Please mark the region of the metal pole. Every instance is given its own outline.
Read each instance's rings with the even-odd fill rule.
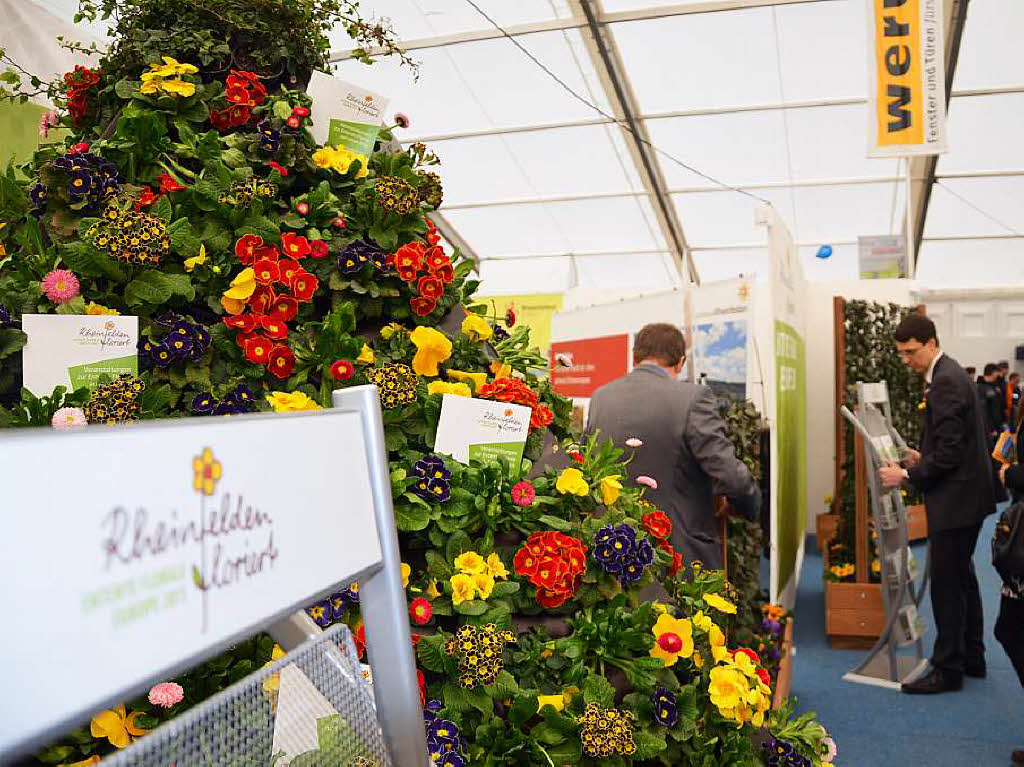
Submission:
[[[429,764],[409,624],[407,603],[401,577],[399,544],[394,519],[387,451],[377,388],[370,384],[333,392],[334,408],[361,411],[368,467],[382,555],[383,568],[360,584],[360,605],[365,625],[378,719],[394,765],[398,767]]]

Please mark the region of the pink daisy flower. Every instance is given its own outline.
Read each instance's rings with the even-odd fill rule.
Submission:
[[[630,437],[625,441],[625,445],[632,448],[636,448],[642,446],[643,442],[638,438],[634,437]]]
[[[514,504],[521,507],[527,507],[533,504],[536,494],[535,490],[529,481],[524,480],[515,484],[511,490],[511,496]]]
[[[410,126],[411,122],[409,118],[405,113],[401,112],[397,112],[394,116],[394,120],[399,127],[406,129]]]
[[[51,420],[52,427],[58,430],[66,430],[87,425],[87,419],[82,409],[75,407],[67,407],[59,409],[55,412]]]
[[[47,273],[42,281],[41,286],[43,293],[53,302],[59,304],[67,303],[79,295],[80,285],[76,276],[70,270],[58,269]]]
[[[165,708],[169,708],[182,701],[184,697],[184,690],[179,684],[172,682],[164,682],[156,685],[151,689],[148,695],[148,699],[151,704]]]
[[[658,490],[658,485],[657,481],[653,478],[645,475],[642,475],[637,477],[635,481],[639,484],[644,485],[654,490]]]

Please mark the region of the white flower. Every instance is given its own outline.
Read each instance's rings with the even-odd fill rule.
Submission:
[[[51,420],[51,424],[55,429],[62,430],[72,429],[77,427],[86,426],[88,422],[84,413],[80,408],[74,407],[67,407],[57,410]]]

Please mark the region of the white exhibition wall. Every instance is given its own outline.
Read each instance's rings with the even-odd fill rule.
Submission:
[[[1024,361],[1014,360],[1016,346],[1024,343],[1024,289],[1011,293],[1007,291],[990,293],[978,291],[934,292],[923,295],[922,300],[930,317],[936,322],[939,339],[944,350],[964,366],[976,367],[980,375],[985,363],[1008,360],[1013,371],[1024,372]]]

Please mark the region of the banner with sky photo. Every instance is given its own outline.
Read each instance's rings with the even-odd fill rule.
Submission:
[[[746,399],[748,331],[746,318],[699,318],[694,325],[693,341],[694,367],[695,380],[710,386],[718,396],[728,395],[741,400]]]

